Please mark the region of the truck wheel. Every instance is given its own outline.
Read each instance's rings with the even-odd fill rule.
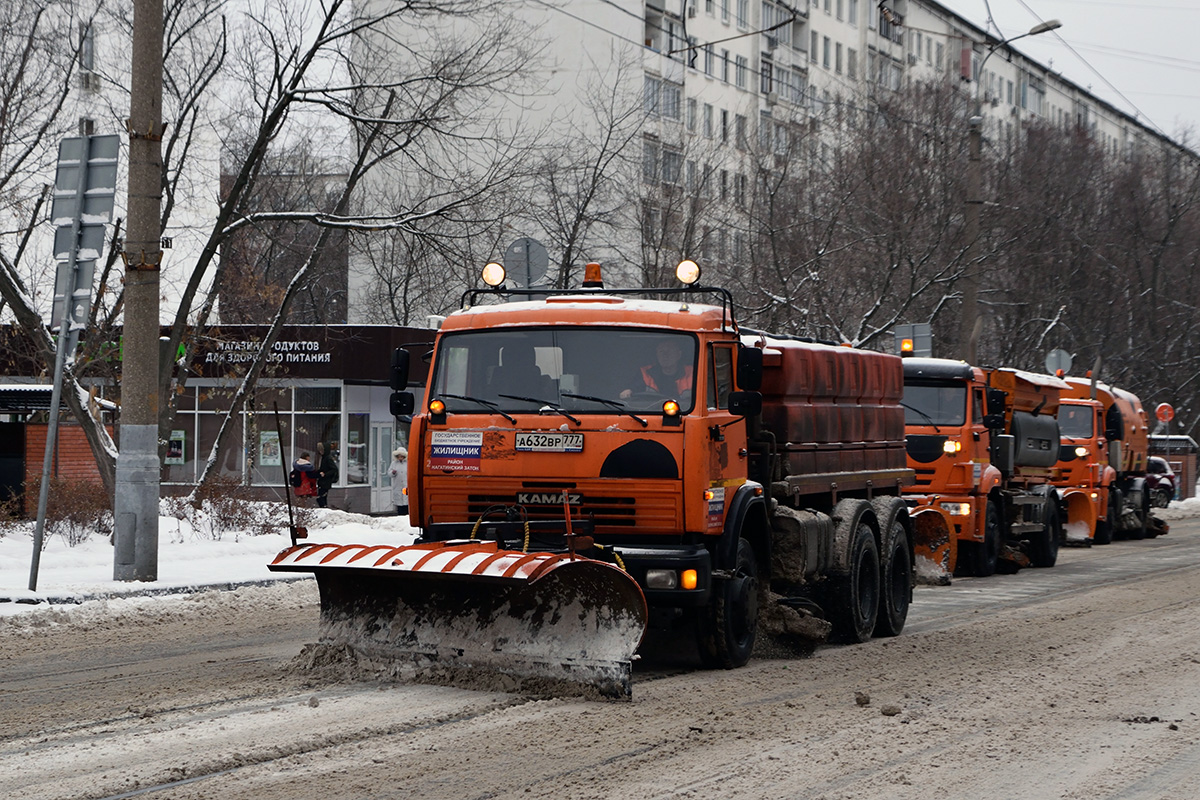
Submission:
[[[758,568],[754,551],[747,539],[739,539],[737,561],[733,575],[719,583],[709,606],[701,611],[697,641],[702,661],[706,667],[728,669],[743,666],[750,658],[755,642],[758,611]]]
[[[994,575],[998,566],[1002,535],[999,509],[994,501],[988,500],[985,508],[984,531],[985,537],[982,543],[970,543],[968,566],[971,575],[978,577],[988,577]]]
[[[874,634],[879,637],[900,635],[905,624],[911,598],[912,586],[912,565],[909,553],[907,531],[897,519],[892,525],[890,540],[882,566],[882,590]]]
[[[1057,504],[1053,498],[1047,498],[1044,517],[1045,523],[1042,530],[1031,540],[1030,561],[1032,566],[1046,568],[1055,566],[1060,545],[1060,524]]]
[[[846,643],[861,643],[869,640],[875,628],[879,607],[880,585],[879,554],[872,527],[860,518],[854,531],[850,549],[849,574],[834,580],[829,608],[833,630],[832,636],[838,641]]]
[[[1093,543],[1097,545],[1106,545],[1112,542],[1115,525],[1119,515],[1119,500],[1115,488],[1110,488],[1108,495],[1108,506],[1105,520],[1098,520]]]

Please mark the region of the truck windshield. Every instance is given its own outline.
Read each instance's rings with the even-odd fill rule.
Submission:
[[[661,413],[663,400],[675,399],[685,414],[693,408],[698,341],[690,334],[659,330],[590,327],[584,328],[499,329],[449,333],[440,339],[430,397],[442,397],[451,413],[533,412],[545,407],[577,414],[611,414],[616,410],[638,413]]]
[[[1093,437],[1093,421],[1095,415],[1091,407],[1067,404],[1062,404],[1059,409],[1058,416],[1058,421],[1061,436],[1074,439],[1089,438]]]
[[[960,426],[966,423],[967,385],[961,381],[952,383],[937,383],[905,384],[903,398],[906,425],[922,426],[937,425]]]

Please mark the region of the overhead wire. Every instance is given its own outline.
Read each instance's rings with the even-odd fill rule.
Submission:
[[[1144,119],[1147,124],[1165,138],[1169,138],[1164,130],[1131,100],[1102,73],[1084,57],[1065,39],[1054,29],[1051,32],[1061,45],[1071,53],[1111,90],[1136,112],[1140,120]],[[1047,22],[1023,0],[1018,0],[1019,4],[1040,23]]]

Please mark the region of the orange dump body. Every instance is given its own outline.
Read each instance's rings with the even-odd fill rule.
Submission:
[[[771,339],[764,348],[763,425],[774,433],[781,446],[786,475],[798,475],[905,470],[904,442],[903,385],[902,361],[894,355],[805,342]]]

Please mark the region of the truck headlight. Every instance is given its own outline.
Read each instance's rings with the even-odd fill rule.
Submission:
[[[676,571],[667,569],[648,569],[646,575],[646,585],[648,589],[676,589],[679,585],[679,579]]]
[[[941,502],[940,507],[952,516],[969,516],[971,512],[971,507],[970,503],[964,502]]]
[[[947,454],[956,454],[962,450],[962,445],[961,441],[953,439],[947,439],[943,444],[943,451]]]

